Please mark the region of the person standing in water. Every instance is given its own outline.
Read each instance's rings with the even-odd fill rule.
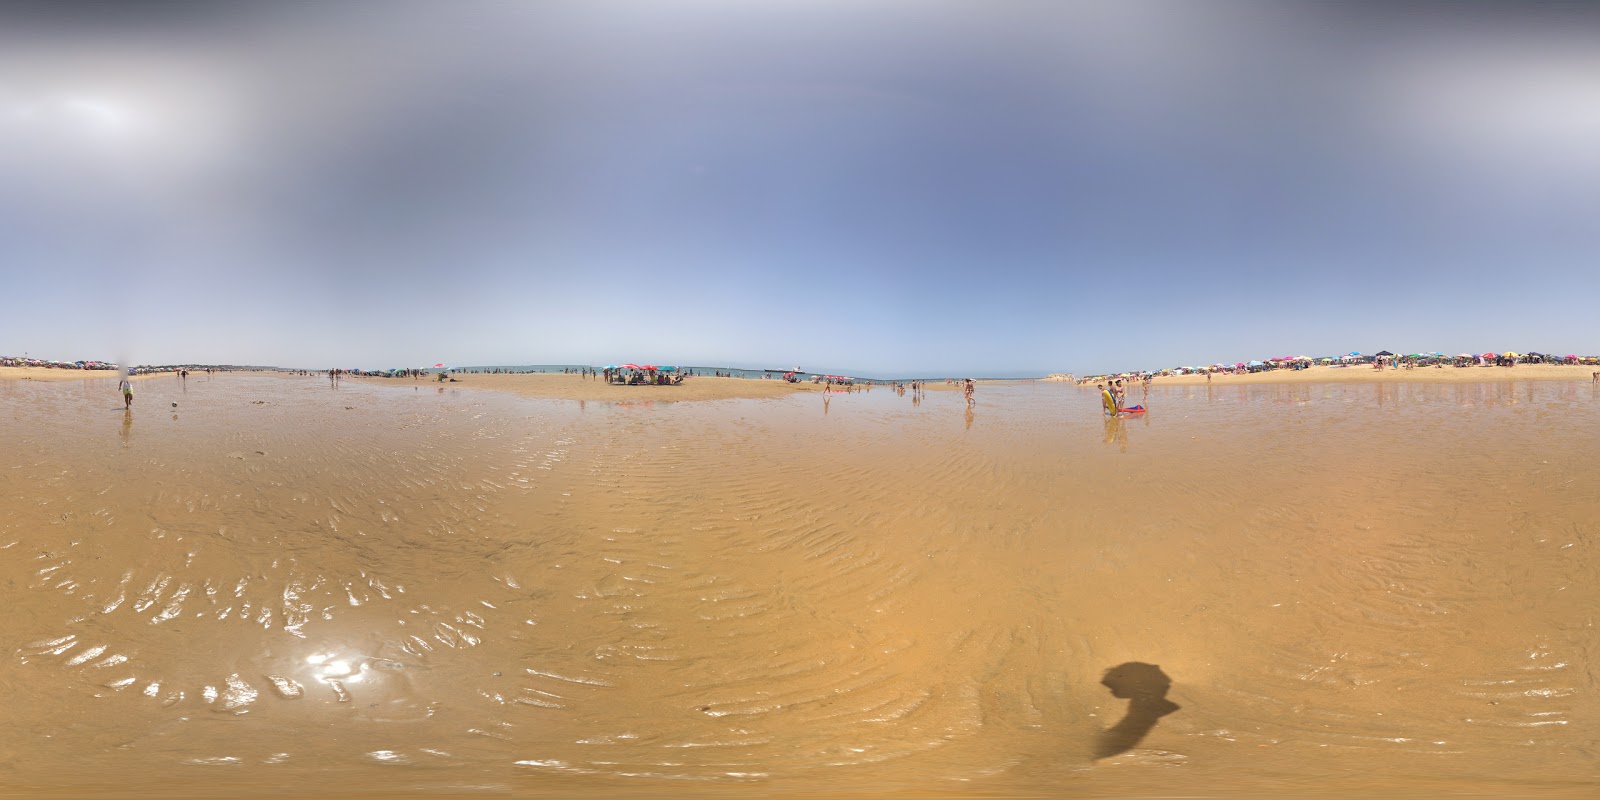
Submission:
[[[975,382],[970,378],[964,380],[964,393],[968,406],[974,405],[975,401],[974,395],[975,391]]]
[[[119,384],[118,389],[124,397],[125,405],[125,410],[131,410],[131,405],[133,398],[133,392],[131,383],[127,377],[123,377]]]

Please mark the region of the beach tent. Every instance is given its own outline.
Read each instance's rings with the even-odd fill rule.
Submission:
[[[1386,350],[1382,350],[1375,354],[1378,357],[1392,357],[1396,354]]]

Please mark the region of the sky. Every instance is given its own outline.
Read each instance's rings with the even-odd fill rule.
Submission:
[[[1600,352],[1600,5],[1531,3],[1003,2],[725,0],[106,2],[0,2],[0,354],[69,359],[378,368],[425,365],[650,362],[809,369],[883,375],[1090,373],[1356,350]]]

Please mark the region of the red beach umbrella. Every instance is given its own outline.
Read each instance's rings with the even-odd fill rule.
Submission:
[[[437,363],[434,365],[432,365],[436,368],[441,368],[445,366],[443,363]]]
[[[654,365],[649,365],[648,364],[639,368],[649,371],[654,371],[658,368]]]

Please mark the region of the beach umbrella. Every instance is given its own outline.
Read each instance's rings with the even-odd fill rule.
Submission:
[[[627,369],[639,369],[641,368],[637,365],[629,363],[630,364],[625,364],[620,368]]]
[[[446,365],[442,363],[437,363],[432,367],[437,368],[442,368]]]
[[[1265,365],[1260,361],[1251,361],[1248,366],[1260,366]]]
[[[1517,353],[1512,351],[1507,351],[1509,352],[1503,353],[1504,357],[1513,358],[1519,357]]]
[[[659,371],[677,371],[677,367],[673,366],[662,366],[658,367]]]
[[[656,371],[658,368],[654,365],[650,365],[646,364],[639,368],[649,371]]]

